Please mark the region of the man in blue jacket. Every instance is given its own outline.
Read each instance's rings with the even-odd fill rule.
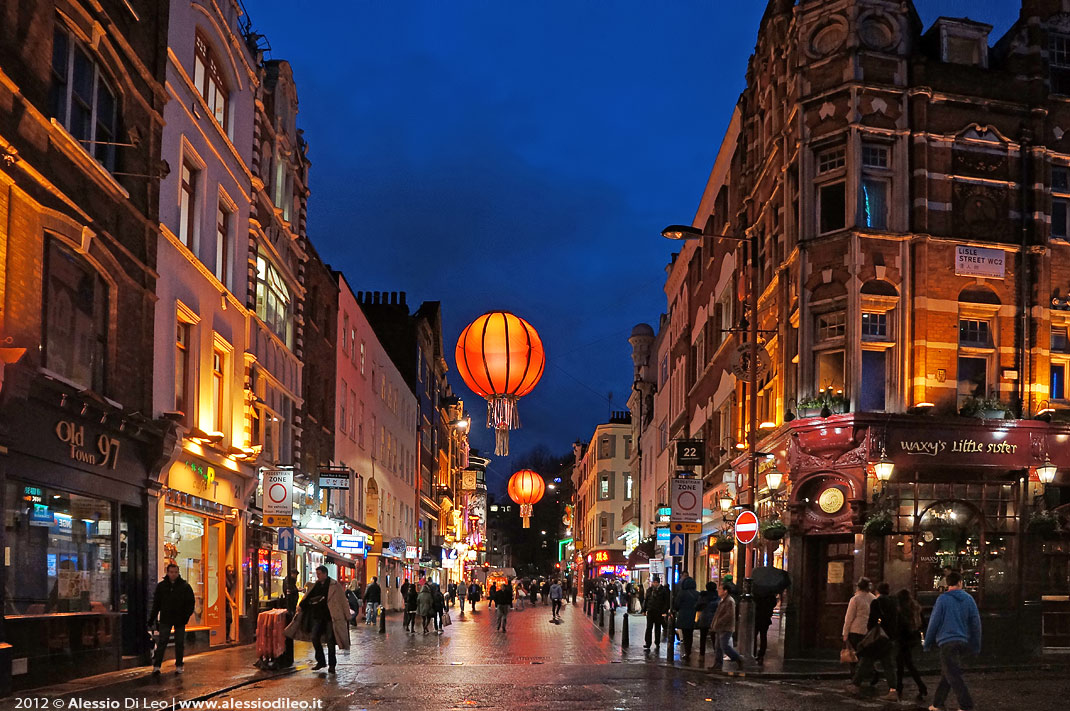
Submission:
[[[939,648],[942,676],[929,711],[942,711],[950,690],[954,688],[961,711],[973,711],[974,705],[962,674],[961,657],[965,652],[981,653],[981,624],[977,605],[971,596],[962,589],[961,575],[951,571],[945,579],[949,589],[939,597],[933,609],[926,634],[924,648],[930,651],[935,644]]]

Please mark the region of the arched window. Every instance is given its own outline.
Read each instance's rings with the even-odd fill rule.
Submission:
[[[227,127],[229,102],[228,101],[229,94],[221,65],[202,36],[198,33],[195,40],[195,59],[194,82],[197,89],[205,100],[216,121],[225,131]]]
[[[51,71],[50,107],[52,115],[74,138],[81,142],[89,153],[109,171],[115,171],[115,149],[118,115],[116,95],[105,79],[100,68],[89,51],[57,21],[54,31]]]

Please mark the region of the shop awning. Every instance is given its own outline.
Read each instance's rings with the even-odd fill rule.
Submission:
[[[375,529],[354,520],[346,516],[341,516],[335,515],[333,518],[342,522],[343,525],[365,534],[371,537],[376,533]]]
[[[655,548],[655,539],[649,539],[639,544],[628,556],[627,563],[629,569],[634,569],[638,566],[649,564],[650,559],[656,557]]]
[[[318,552],[333,560],[338,564],[350,567],[355,567],[355,563],[353,559],[347,556],[325,546],[302,533],[300,529],[295,528],[294,531],[298,540],[301,544]]]

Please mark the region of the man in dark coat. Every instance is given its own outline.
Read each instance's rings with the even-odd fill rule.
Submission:
[[[695,580],[684,572],[682,580],[673,597],[673,607],[676,627],[681,631],[682,651],[681,658],[688,658],[691,654],[693,643],[693,635],[696,623],[696,618],[699,596]]]
[[[665,614],[670,610],[670,593],[668,588],[660,584],[660,579],[659,575],[653,575],[650,586],[646,596],[646,616],[647,620],[644,649],[650,649],[651,641],[651,632],[654,632],[655,647],[660,647],[661,637]]]
[[[364,598],[365,606],[365,624],[373,624],[376,618],[378,607],[381,603],[381,589],[378,583],[378,579],[376,575],[366,589]]]
[[[175,641],[176,674],[181,674],[184,670],[184,655],[185,627],[195,608],[195,599],[192,587],[179,575],[179,565],[171,563],[166,566],[166,575],[157,586],[154,595],[149,621],[150,628],[158,624],[159,638],[154,658],[153,674],[159,674],[165,652],[173,630]]]

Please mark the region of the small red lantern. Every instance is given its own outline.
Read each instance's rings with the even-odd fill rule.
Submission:
[[[532,506],[542,499],[545,489],[545,482],[539,474],[531,470],[520,470],[512,475],[508,483],[508,492],[511,499],[521,507],[521,513],[524,528],[529,528],[532,514]]]
[[[540,379],[545,366],[545,356],[541,339],[533,327],[523,319],[502,310],[485,314],[466,327],[459,337],[455,353],[457,369],[467,386],[488,401],[487,427],[496,430],[496,455],[508,456],[508,430],[519,428],[520,423],[516,408],[517,400],[531,391]]]

